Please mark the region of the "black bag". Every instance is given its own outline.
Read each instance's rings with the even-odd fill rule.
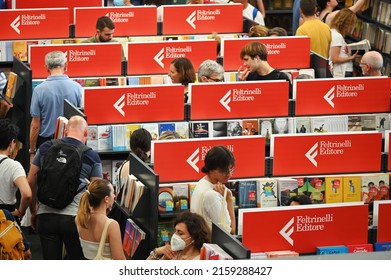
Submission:
[[[47,206],[58,209],[62,209],[71,203],[75,196],[85,188],[80,188],[80,175],[82,168],[83,155],[85,151],[92,149],[83,144],[76,146],[57,139],[52,141],[52,145],[43,157],[41,168],[38,172],[37,182],[38,186],[37,195],[39,201]]]

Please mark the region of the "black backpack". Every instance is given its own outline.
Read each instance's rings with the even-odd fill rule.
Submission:
[[[80,188],[80,175],[82,168],[83,153],[91,149],[91,148],[83,144],[77,146],[64,142],[59,139],[52,140],[52,145],[43,157],[41,168],[38,172],[37,182],[38,186],[37,195],[39,201],[47,206],[58,209],[62,209],[71,203],[75,196],[85,188]]]

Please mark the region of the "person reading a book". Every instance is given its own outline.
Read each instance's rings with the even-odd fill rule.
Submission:
[[[360,66],[362,71],[362,75],[365,76],[382,76],[383,62],[383,58],[382,56],[379,52],[375,51],[368,51],[363,55],[361,59]]]
[[[332,66],[332,70],[331,71],[334,78],[349,77],[353,77],[353,62],[359,52],[357,51],[352,54],[349,51],[347,45],[345,41],[345,36],[349,34],[354,27],[357,20],[357,16],[348,8],[344,8],[338,12],[331,22],[331,28],[332,40],[330,46],[330,59]]]
[[[170,65],[170,67],[168,75],[171,79],[172,83],[178,83],[184,85],[184,102],[189,104],[190,98],[188,91],[188,86],[190,83],[194,83],[196,80],[196,76],[194,67],[192,63],[189,59],[185,57],[181,57],[173,60]]]
[[[125,255],[122,246],[121,234],[118,222],[107,217],[107,213],[113,206],[114,200],[115,198],[114,189],[111,183],[104,179],[96,179],[89,184],[87,189],[83,194],[81,198],[77,214],[75,220],[80,239],[81,246],[86,259],[94,259],[97,255],[102,233],[104,230],[106,224],[108,223],[106,240],[103,251],[103,257],[108,259],[121,260],[125,260]]]
[[[144,162],[149,162],[150,160],[151,146],[152,136],[149,131],[143,128],[138,128],[131,134],[130,139],[130,146],[131,152],[137,156]],[[118,185],[117,188],[122,188],[122,186],[126,181],[128,177],[130,168],[130,154],[127,160],[123,162],[123,164],[118,168],[117,173],[117,181]]]
[[[240,57],[243,61],[243,65],[239,67],[238,72],[238,77],[239,81],[271,80],[285,80],[290,82],[289,77],[284,73],[280,71],[273,68],[267,61],[268,51],[265,45],[259,42],[252,42],[245,45],[241,50]],[[289,90],[290,96],[292,91],[291,86],[289,86]]]
[[[61,51],[53,51],[46,54],[45,59],[45,66],[49,74],[48,78],[43,82],[35,87],[31,101],[30,113],[32,118],[30,126],[30,145],[29,152],[31,161],[40,145],[46,141],[53,139],[55,132],[57,119],[59,116],[63,116],[64,104],[64,100],[66,99],[72,104],[77,107],[81,107],[82,97],[82,89],[81,85],[71,79],[66,75],[67,63],[67,59],[65,53]]]
[[[171,243],[154,249],[150,254],[147,260],[200,260],[200,251],[204,243],[211,243],[211,231],[203,217],[195,213],[188,211],[184,211],[178,215],[175,219],[174,225],[175,231],[171,238]]]
[[[224,70],[222,66],[215,61],[209,59],[204,61],[200,64],[198,71],[198,80],[200,83],[211,82],[223,82],[224,80]]]
[[[190,208],[192,212],[200,214],[206,221],[210,228],[211,228],[213,222],[219,225],[231,234],[235,234],[236,230],[236,221],[234,213],[233,196],[231,191],[224,184],[228,182],[235,170],[235,158],[232,152],[225,146],[213,146],[206,154],[204,161],[204,165],[201,170],[202,172],[206,174],[197,184],[191,197]]]

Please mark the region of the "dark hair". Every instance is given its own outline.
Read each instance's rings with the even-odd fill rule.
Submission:
[[[293,202],[296,202],[300,204],[301,205],[305,205],[312,204],[312,201],[308,196],[304,195],[298,195],[291,197],[289,200],[287,205],[289,205]]]
[[[106,27],[110,29],[111,30],[115,29],[115,26],[112,20],[107,16],[102,16],[100,17],[99,17],[96,23],[96,29],[99,29],[101,32]]]
[[[193,213],[189,211],[184,211],[179,214],[176,218],[174,222],[174,226],[180,223],[186,224],[188,232],[194,241],[194,245],[199,251],[204,243],[211,243],[211,231],[203,217],[196,213]]]
[[[0,150],[6,150],[12,141],[17,139],[17,136],[19,132],[19,128],[8,119],[0,119]]]
[[[88,185],[88,190],[84,192],[80,200],[78,211],[76,218],[76,222],[82,227],[87,228],[91,213],[91,208],[97,208],[102,202],[106,196],[110,196],[111,194],[110,182],[104,179],[97,179],[93,181]]]
[[[302,13],[306,16],[311,16],[316,14],[316,10],[317,6],[316,0],[300,0],[300,6]]]
[[[145,162],[149,162],[149,157],[147,154],[151,149],[151,145],[152,137],[149,131],[143,128],[138,128],[131,134],[130,139],[130,147],[131,151],[143,161]],[[130,160],[130,157],[127,159]]]
[[[207,153],[204,160],[204,165],[201,170],[203,173],[207,173],[216,169],[224,171],[228,171],[230,167],[231,166],[235,165],[235,158],[233,154],[229,149],[224,146],[213,146]]]
[[[327,4],[327,2],[331,1],[329,0],[317,0],[317,10],[319,14],[326,8]]]
[[[267,61],[267,56],[268,52],[266,46],[263,44],[259,42],[253,42],[246,44],[242,49],[240,54],[240,58],[243,59],[245,55],[247,55],[251,57],[253,60],[257,55],[263,61]]]
[[[186,86],[190,83],[194,83],[196,80],[196,76],[194,67],[192,63],[189,59],[185,57],[181,57],[181,58],[174,59],[171,63],[176,69],[176,71],[180,74],[182,79],[181,84]]]
[[[288,35],[286,29],[285,29],[281,27],[276,27],[269,29],[267,36],[275,35],[280,36],[286,36]]]

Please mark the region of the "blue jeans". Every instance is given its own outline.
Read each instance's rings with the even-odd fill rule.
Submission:
[[[40,237],[43,257],[44,260],[63,260],[63,244],[65,245],[66,253],[66,259],[77,260],[85,259],[82,250],[75,222],[75,217],[70,215],[50,214],[39,214],[37,217],[37,231]]]

